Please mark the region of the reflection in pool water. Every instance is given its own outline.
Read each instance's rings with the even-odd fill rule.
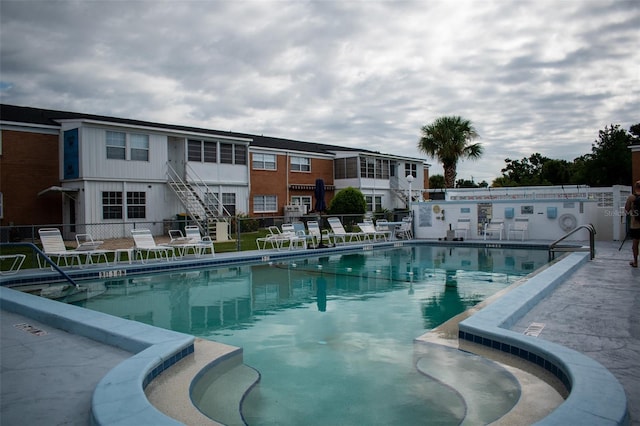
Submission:
[[[413,339],[481,301],[547,262],[546,251],[432,246],[414,246],[307,258],[272,264],[246,265],[96,282],[91,285],[107,289],[102,295],[77,304],[88,308],[244,348],[244,362],[262,372],[261,382],[245,399],[242,412],[249,424],[424,424],[458,424],[465,415],[465,403],[458,392],[417,372]],[[515,403],[518,395],[511,395],[489,416],[498,417]],[[206,402],[200,408],[206,413]]]

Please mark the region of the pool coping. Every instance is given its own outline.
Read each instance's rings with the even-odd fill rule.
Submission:
[[[133,355],[109,371],[99,382],[94,391],[91,402],[91,425],[155,424],[159,426],[180,425],[181,423],[165,415],[149,402],[143,389],[156,377],[182,359],[194,352],[194,337],[189,335],[159,328],[71,305],[65,304],[0,286],[0,305],[2,309],[29,317],[53,327],[123,349]]]
[[[534,306],[548,295],[574,271],[589,259],[589,253],[573,253],[527,280],[524,284],[508,292],[490,304],[459,323],[458,338],[504,352],[540,366],[555,376],[562,382],[569,392],[567,399],[547,416],[535,424],[540,425],[579,424],[602,424],[628,425],[630,421],[626,395],[622,386],[612,373],[601,364],[584,354],[554,343],[515,332],[509,329]]]

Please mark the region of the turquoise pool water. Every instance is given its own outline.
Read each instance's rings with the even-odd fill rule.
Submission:
[[[547,251],[430,246],[414,246],[307,258],[267,264],[239,266],[91,282],[92,294],[100,294],[77,304],[87,308],[229,344],[244,347],[244,362],[260,371],[262,381],[247,395],[241,412],[249,425],[341,424],[345,425],[378,424],[459,424],[466,414],[467,404],[458,391],[418,372],[415,366],[421,350],[412,340],[547,263]],[[488,393],[499,393],[482,416],[488,422],[499,417],[515,404],[520,394],[511,379],[493,381]],[[207,413],[206,401],[200,408]]]

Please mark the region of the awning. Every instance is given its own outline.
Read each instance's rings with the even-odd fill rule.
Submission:
[[[289,185],[289,190],[298,190],[315,191],[316,185],[314,184],[309,185],[301,184],[293,184]],[[335,190],[335,186],[333,185],[325,185],[325,190],[328,191],[333,191]]]
[[[37,197],[41,196],[46,195],[50,193],[61,193],[65,194],[70,193],[76,193],[80,190],[76,188],[68,188],[57,186],[52,186],[50,187],[45,189],[39,192],[38,191]]]

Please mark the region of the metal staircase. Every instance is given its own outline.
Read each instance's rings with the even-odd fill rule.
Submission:
[[[187,174],[190,178],[189,181],[183,179],[168,162],[167,167],[168,184],[185,208],[191,220],[195,222],[203,233],[210,236],[215,241],[227,240],[230,233],[230,214],[221,203],[216,193],[210,190],[204,181],[186,164]],[[222,216],[219,215],[209,207],[211,204],[222,206]],[[222,227],[226,227],[226,232],[220,232]]]

